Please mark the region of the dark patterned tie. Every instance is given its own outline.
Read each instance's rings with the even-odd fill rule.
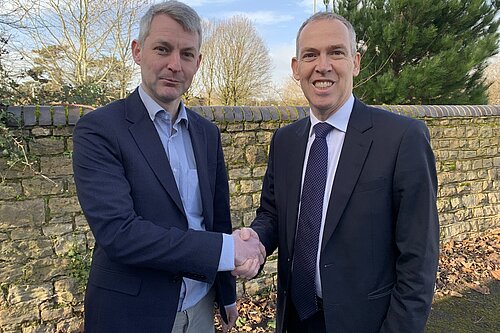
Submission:
[[[292,299],[298,312],[300,319],[304,320],[312,316],[318,309],[317,305],[315,281],[316,263],[323,206],[328,165],[328,148],[326,140],[326,136],[334,128],[326,123],[319,123],[314,126],[315,138],[310,149],[303,185],[300,206],[300,210],[293,263],[292,284],[291,290],[292,294]]]

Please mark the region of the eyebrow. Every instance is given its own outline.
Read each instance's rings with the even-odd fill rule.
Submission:
[[[340,49],[344,50],[348,50],[348,49],[347,45],[343,44],[332,44],[334,45],[329,45],[327,48],[328,51]],[[300,54],[302,54],[308,52],[318,52],[320,51],[316,48],[312,47],[306,47],[302,49],[300,49]]]
[[[302,54],[308,52],[317,52],[318,50],[318,49],[311,47],[307,47],[299,50],[301,52],[298,54]]]
[[[330,45],[328,48],[329,50],[334,49],[346,49],[346,50],[348,49],[347,45],[343,44],[333,44],[335,45]]]
[[[174,48],[174,46],[170,42],[162,40],[157,40],[153,42],[153,47],[159,45],[164,46],[170,48]],[[187,46],[189,47],[181,48],[182,51],[192,51],[196,52],[198,50],[196,46]]]

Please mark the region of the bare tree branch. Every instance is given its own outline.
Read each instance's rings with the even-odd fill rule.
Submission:
[[[219,103],[225,105],[239,105],[248,104],[260,98],[270,88],[271,78],[271,62],[269,53],[262,39],[257,33],[250,20],[244,17],[237,16],[229,19],[205,24],[206,37],[203,43],[202,50],[203,58],[200,70],[201,86],[202,95],[208,104]]]

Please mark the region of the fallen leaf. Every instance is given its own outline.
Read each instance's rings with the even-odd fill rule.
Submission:
[[[464,297],[465,290],[469,289],[485,295],[490,292],[487,286],[492,279],[500,280],[500,228],[488,230],[476,236],[472,236],[460,241],[452,241],[442,244],[436,282],[436,288],[433,300],[435,302],[446,297]],[[233,331],[259,333],[275,333],[275,324],[276,293],[273,291],[262,295],[244,296],[238,299],[237,305],[240,316]],[[216,319],[216,332],[221,333],[221,326],[218,319]]]
[[[484,295],[489,295],[490,293],[490,291],[488,287],[484,285],[479,285],[473,284],[471,287],[473,290]]]
[[[449,296],[456,297],[460,298],[464,296],[460,293],[456,291],[451,290],[449,294],[451,295]]]

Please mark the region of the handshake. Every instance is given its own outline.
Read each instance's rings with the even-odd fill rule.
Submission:
[[[257,234],[252,228],[242,228],[233,232],[232,235],[234,240],[235,256],[235,268],[232,272],[232,276],[241,277],[246,279],[250,279],[256,276],[260,267],[264,262],[266,255],[266,251]]]

